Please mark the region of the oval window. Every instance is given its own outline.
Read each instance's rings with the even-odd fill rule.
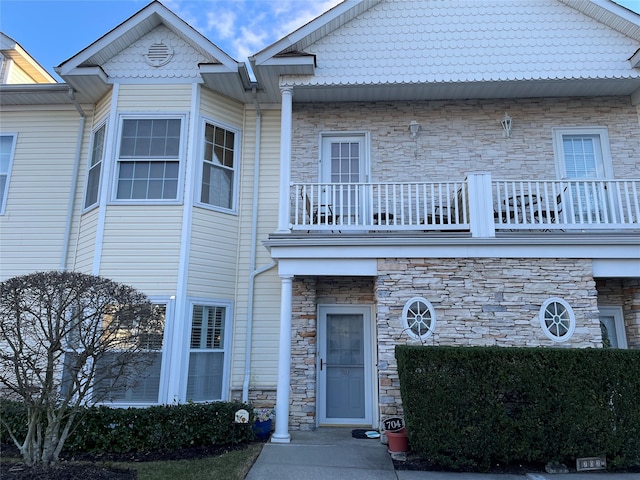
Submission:
[[[550,298],[541,307],[539,316],[541,327],[546,336],[552,340],[558,342],[562,342],[566,341],[573,335],[575,328],[575,316],[569,304],[563,300],[558,298]]]
[[[405,304],[403,311],[403,321],[405,329],[411,337],[419,339],[424,339],[430,336],[433,332],[435,328],[436,320],[435,312],[431,304],[425,299],[421,297],[414,297]]]

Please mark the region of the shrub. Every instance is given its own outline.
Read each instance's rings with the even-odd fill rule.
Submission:
[[[405,420],[412,448],[423,457],[451,468],[473,468],[486,471],[493,463],[538,462],[560,461],[570,464],[580,456],[606,456],[612,468],[640,466],[640,351],[591,349],[575,349],[396,346],[396,352]]]
[[[65,451],[70,452],[107,453],[120,453],[178,449],[198,446],[236,444],[252,440],[254,435],[250,424],[235,424],[235,411],[242,408],[250,412],[253,410],[249,405],[235,402],[216,402],[214,403],[183,404],[166,406],[153,406],[145,408],[110,408],[106,406],[87,407],[78,418],[65,444]],[[26,410],[22,404],[17,402],[1,401],[3,420],[18,428],[26,428]],[[8,441],[6,429],[1,429],[0,436],[2,442]]]

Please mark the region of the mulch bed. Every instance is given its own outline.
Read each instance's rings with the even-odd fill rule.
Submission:
[[[7,462],[0,464],[0,479],[5,480],[135,480],[137,476],[137,471],[129,469],[121,469],[104,465],[110,462],[126,462],[130,463],[156,461],[187,460],[222,455],[227,452],[246,449],[247,443],[236,445],[214,446],[206,446],[164,451],[142,452],[131,452],[120,454],[103,454],[99,455],[84,453],[62,456],[58,464],[47,469],[26,467],[23,463],[13,462]],[[21,458],[18,450],[12,445],[2,444],[1,449],[3,457],[12,458]]]

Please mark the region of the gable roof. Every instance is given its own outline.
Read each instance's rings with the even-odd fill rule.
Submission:
[[[256,77],[276,101],[279,83],[294,87],[294,101],[335,101],[555,96],[574,95],[640,95],[640,16],[607,0],[523,0],[519,2],[487,0],[411,0],[347,1],[250,58]]]
[[[48,84],[57,83],[55,79],[25,50],[14,40],[0,31],[0,54],[14,62],[32,81],[31,83],[40,84]],[[0,83],[4,83],[6,79],[0,77]]]
[[[110,88],[108,75],[101,67],[110,60],[135,42],[162,24],[175,34],[183,39],[207,61],[199,63],[200,75],[204,83],[223,94],[242,99],[250,83],[245,64],[236,61],[159,2],[155,0],[87,47],[55,68],[57,73],[82,96],[95,101],[107,92]]]

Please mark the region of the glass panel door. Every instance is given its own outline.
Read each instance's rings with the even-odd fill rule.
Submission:
[[[601,182],[590,182],[586,180],[600,180],[605,177],[602,149],[600,136],[596,134],[584,135],[562,135],[562,145],[564,161],[564,178],[572,180],[585,180],[585,181],[571,183],[572,213],[578,223],[603,223],[612,217],[607,198],[606,185]]]
[[[318,342],[318,411],[320,424],[353,424],[372,425],[373,390],[371,377],[373,360],[371,343],[370,308],[354,306],[326,306],[320,308]]]
[[[323,186],[323,203],[331,206],[333,212],[341,224],[362,224],[365,217],[366,207],[366,192],[363,183],[367,181],[365,154],[365,136],[339,137],[324,137],[322,144],[321,175],[321,183],[330,185]]]

